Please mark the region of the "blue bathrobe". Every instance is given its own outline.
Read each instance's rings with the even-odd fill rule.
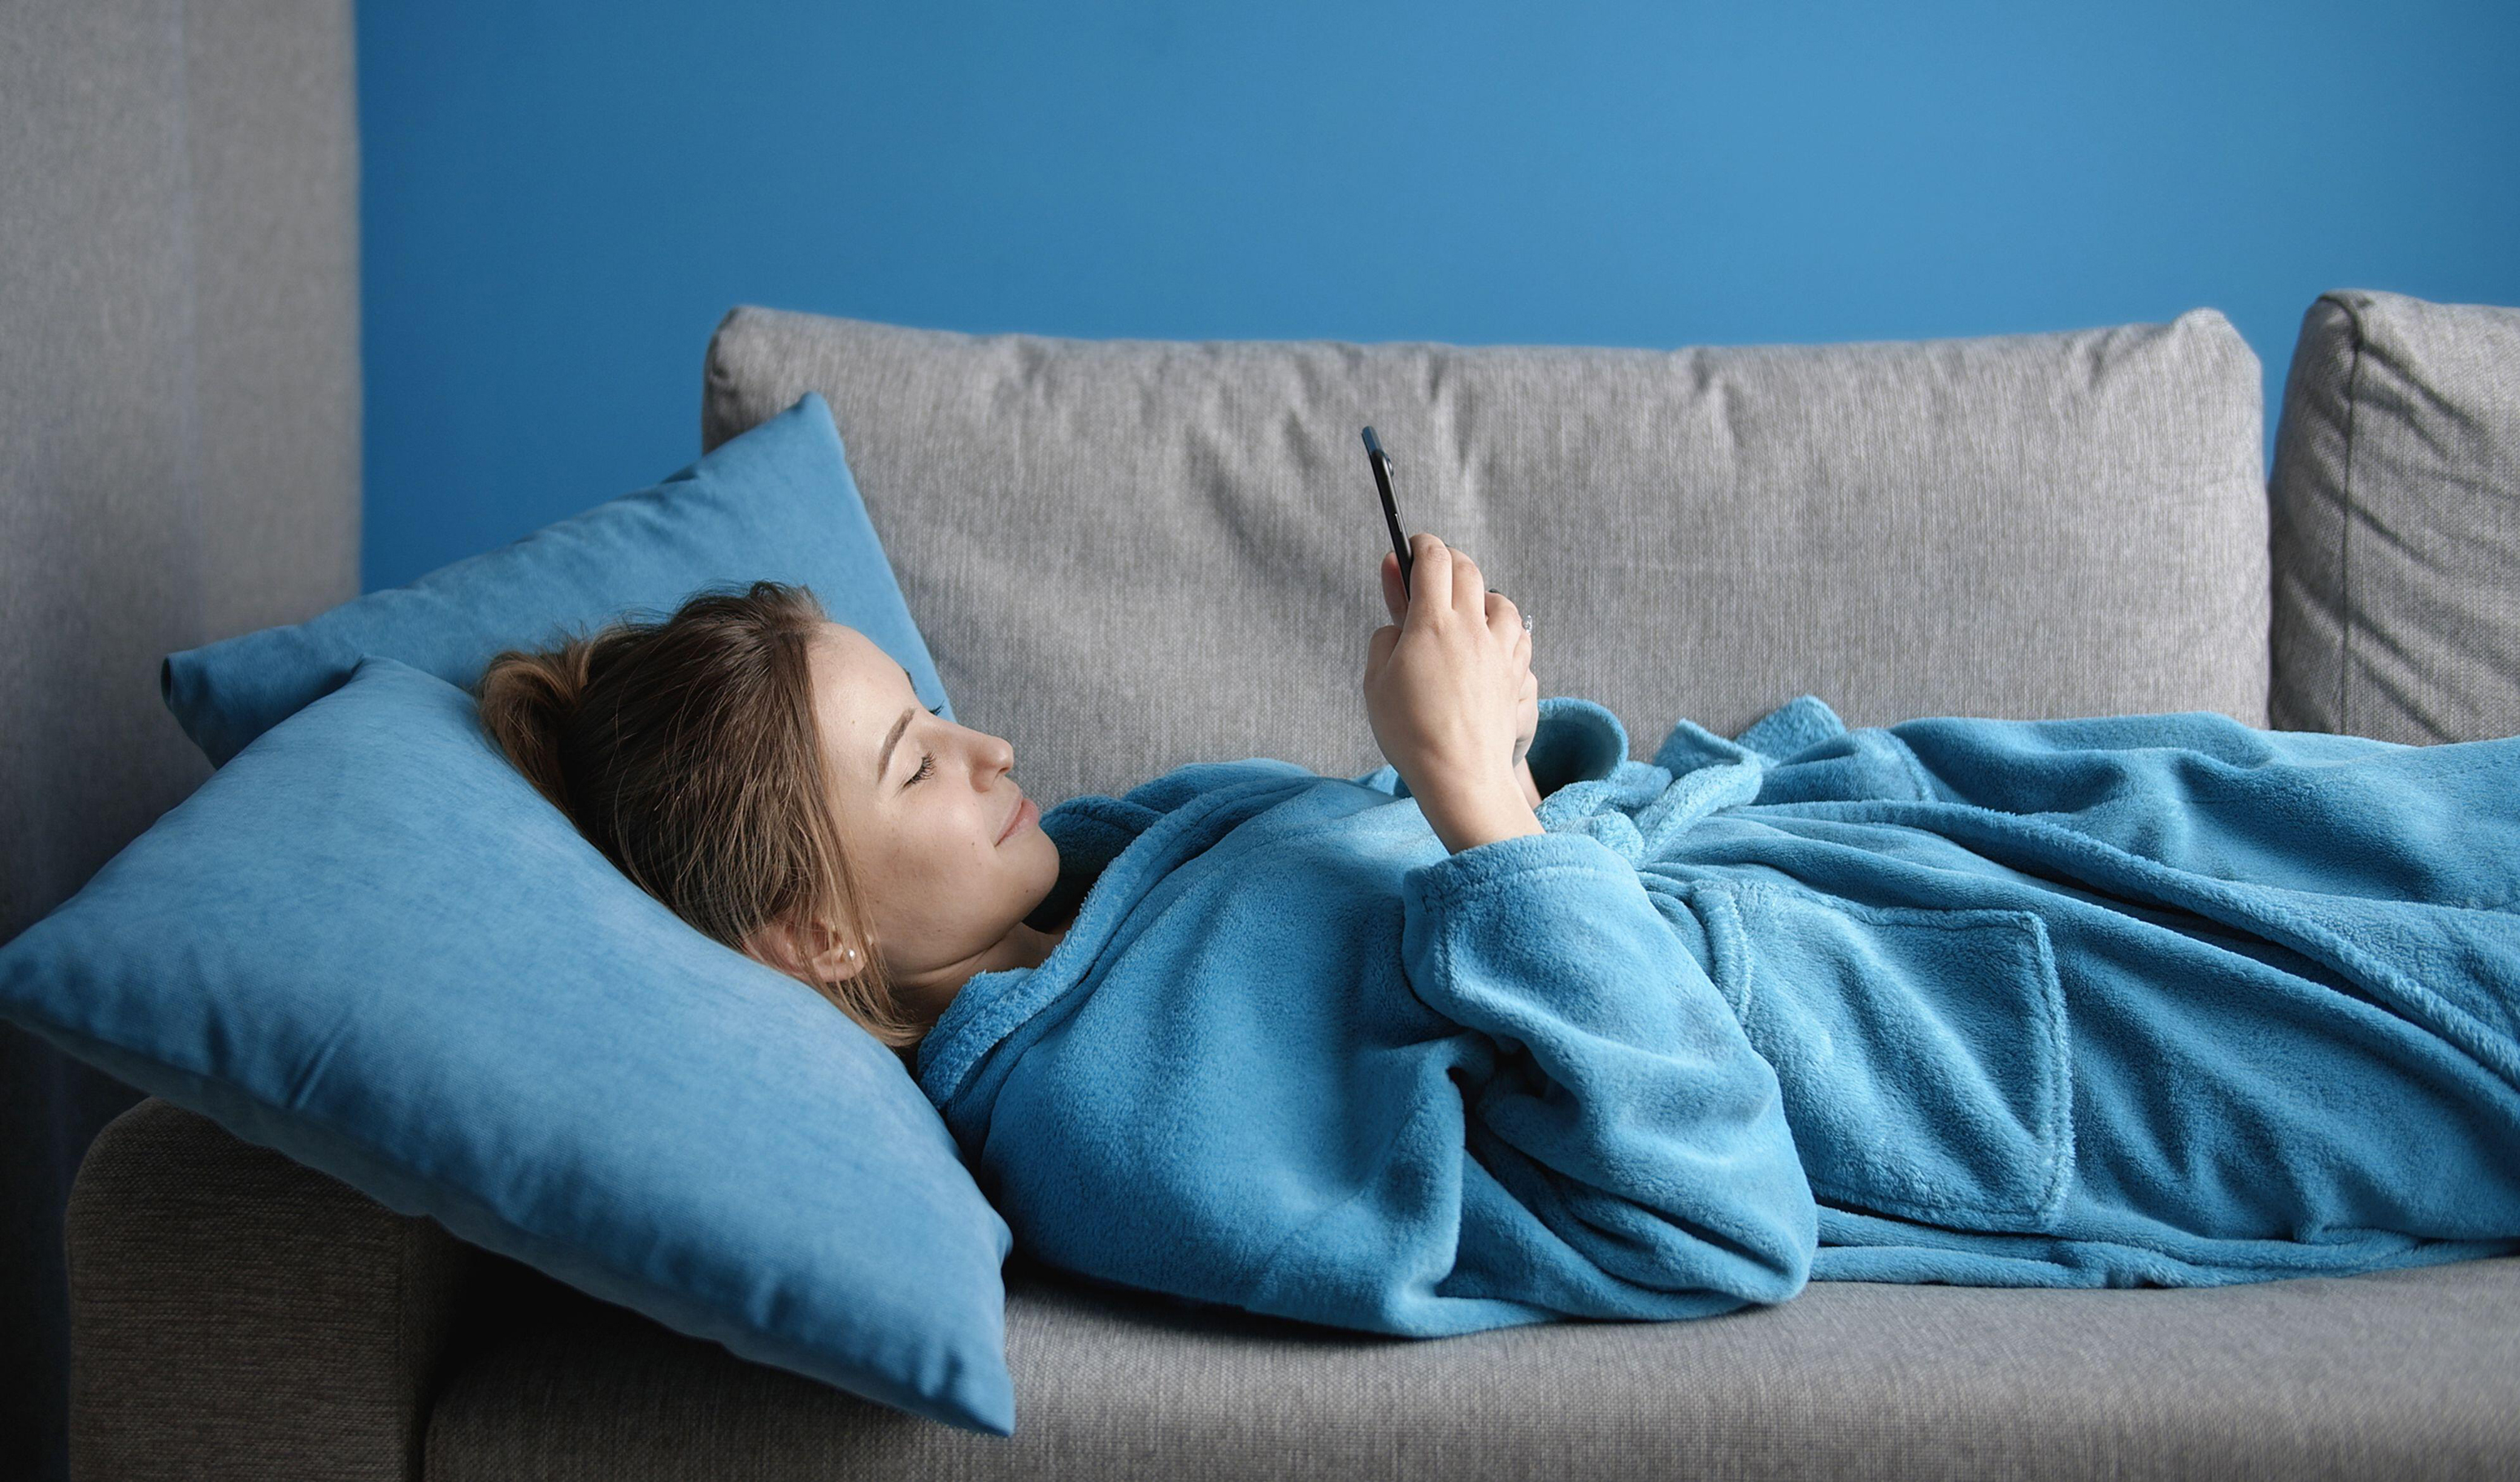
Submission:
[[[1072,798],[1042,816],[1063,867],[1034,924],[1074,923],[1041,966],[974,975],[918,1052],[918,1076],[1018,1242],[1047,1263],[1132,1287],[1348,1327],[1428,1336],[1562,1318],[1683,1319],[1792,1298],[1810,1279],[2071,1286],[2218,1283],[2376,1270],[2520,1251],[2520,740],[2415,748],[2343,737],[2260,732],[2209,713],[2045,723],[1936,718],[1855,732],[1807,696],[1729,741],[1683,721],[1645,765],[1611,712],[1581,698],[1549,698],[1530,754],[1546,831],[1448,854],[1391,768],[1347,781],[1269,759],[1181,767],[1124,796]]]

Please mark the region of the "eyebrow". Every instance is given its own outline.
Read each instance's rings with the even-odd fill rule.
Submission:
[[[878,770],[875,779],[879,785],[889,770],[890,757],[898,741],[915,714],[917,706],[904,711],[892,725],[884,741],[878,756]],[[903,674],[906,683],[915,685],[904,668]]]

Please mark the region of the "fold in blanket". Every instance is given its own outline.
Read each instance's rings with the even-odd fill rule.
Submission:
[[[2202,1284],[2379,1270],[2520,1250],[2520,740],[2415,748],[2349,738],[2260,732],[2209,713],[2048,723],[1941,719],[1851,732],[1817,698],[1794,700],[1731,741],[1683,721],[1644,764],[1606,708],[1552,696],[1530,753],[1546,831],[1447,854],[1391,768],[1344,781],[1267,759],[1182,767],[1120,797],[1077,797],[1044,814],[1063,874],[1034,923],[1074,922],[1041,966],[972,977],[919,1051],[919,1078],[1020,1244],[1048,1263],[1139,1288],[1348,1327],[1428,1336],[1560,1318],[1688,1318],[1790,1298],[1811,1279],[2038,1285]]]

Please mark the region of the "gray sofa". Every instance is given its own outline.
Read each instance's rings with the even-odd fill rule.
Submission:
[[[1463,547],[1533,616],[1542,688],[1607,703],[1646,753],[1679,716],[1730,731],[1795,693],[1818,693],[1857,725],[1939,712],[2045,716],[2209,707],[2247,720],[2434,741],[2520,731],[2520,314],[2349,292],[2320,300],[2304,321],[2270,484],[2263,472],[2259,363],[2221,315],[2084,333],[1904,344],[1647,351],[1399,345],[1100,342],[944,334],[745,308],[729,315],[708,349],[701,431],[710,446],[816,389],[832,403],[868,504],[964,722],[1008,737],[1028,793],[1115,792],[1182,761],[1268,754],[1353,776],[1378,763],[1357,695],[1384,539],[1356,434],[1370,421],[1400,462],[1403,518]],[[1012,1439],[955,1431],[732,1356],[472,1247],[155,1100],[111,1126],[82,1166],[69,1214],[73,1468],[80,1477],[632,1477],[2507,1476],[2520,1471],[2520,1258],[2228,1288],[2057,1291],[1818,1282],[1787,1305],[1688,1324],[1548,1325],[1419,1343],[1346,1333],[1117,1290],[1011,1260],[1007,1345],[1018,1401]]]

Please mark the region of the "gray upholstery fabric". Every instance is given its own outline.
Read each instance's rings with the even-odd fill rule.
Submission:
[[[2520,734],[2520,308],[2438,304],[2391,293],[2349,292],[2324,294],[2306,314],[2286,385],[2271,487],[2275,562],[2272,714],[2277,725],[2421,743]]]
[[[1192,1315],[1153,1301],[1011,1269],[1008,1346],[1019,1400],[1013,1438],[979,1438],[919,1420],[733,1356],[558,1287],[451,1380],[429,1425],[427,1475],[432,1482],[707,1477],[733,1482],[778,1479],[1096,1477],[1117,1479],[1719,1477],[2346,1479],[2510,1476],[2520,1455],[2520,1258],[2362,1277],[2194,1290],[2047,1291],[1822,1282],[1783,1306],[1696,1323],[1541,1325],[1427,1342],[1378,1339],[1237,1315]]]
[[[79,1173],[68,1214],[73,1324],[72,1474],[86,1482],[184,1479],[403,1478],[416,1474],[431,1383],[453,1328],[455,1295],[473,1253],[429,1221],[401,1216],[278,1153],[241,1142],[205,1118],[151,1098],[101,1132]]]
[[[303,617],[357,593],[360,517],[357,252],[350,10],[341,0],[13,0],[0,13],[0,942],[52,909],[209,773],[158,698],[161,656],[262,624]],[[67,1355],[60,1234],[72,1169],[93,1132],[136,1095],[8,1025],[0,1025],[0,1477],[45,1479],[63,1475]]]
[[[703,442],[714,444],[817,389],[832,403],[855,474],[962,720],[1013,742],[1018,780],[1046,802],[1083,790],[1116,792],[1182,762],[1270,755],[1348,775],[1379,765],[1358,692],[1370,632],[1385,620],[1373,568],[1388,544],[1357,432],[1370,422],[1397,460],[1403,523],[1452,540],[1536,620],[1534,667],[1545,692],[1598,698],[1626,720],[1642,755],[1683,715],[1728,733],[1805,690],[1860,725],[1935,712],[2042,716],[2208,707],[2266,722],[2267,559],[2258,361],[2222,315],[2202,310],[2166,326],[1920,343],[1651,351],[1398,344],[1103,342],[920,331],[793,313],[739,308],[720,326],[707,358]]]

